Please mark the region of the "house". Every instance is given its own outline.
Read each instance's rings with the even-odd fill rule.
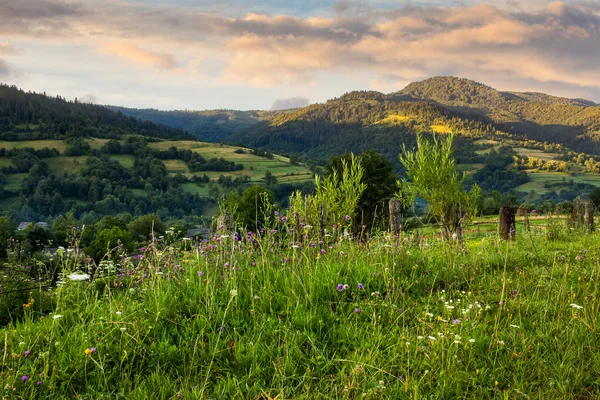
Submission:
[[[18,226],[18,231],[22,231],[28,228],[34,222],[20,222]],[[35,224],[45,229],[49,229],[47,228],[49,227],[47,222],[37,222]]]
[[[203,238],[209,238],[211,233],[211,232],[210,228],[198,228],[194,229],[188,229],[186,235],[187,238],[192,238],[192,239],[196,237]]]

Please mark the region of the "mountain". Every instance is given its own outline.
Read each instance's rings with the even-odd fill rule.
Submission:
[[[63,139],[71,137],[117,138],[124,134],[135,134],[147,137],[169,139],[194,139],[194,137],[182,130],[126,116],[119,112],[112,111],[103,106],[75,101],[67,101],[59,96],[55,97],[48,96],[44,93],[38,93],[26,92],[14,86],[0,84],[0,140],[57,139]]]
[[[36,221],[47,221],[67,213],[91,223],[104,216],[119,214],[128,218],[154,212],[164,219],[183,219],[193,222],[215,210],[216,199],[223,199],[223,194],[244,189],[258,183],[263,184],[273,191],[278,200],[286,200],[291,192],[311,186],[312,174],[306,167],[270,152],[198,141],[196,137],[182,130],[127,116],[120,112],[96,105],[70,101],[40,93],[25,92],[13,86],[0,85],[0,215],[11,215],[15,220]]]
[[[388,96],[393,99],[409,99],[413,101],[432,101],[452,111],[465,113],[468,118],[477,115],[488,117],[496,128],[512,134],[521,135],[536,141],[554,143],[592,154],[600,154],[600,106],[592,101],[557,97],[539,93],[502,92],[485,85],[466,79],[450,77],[437,77],[410,84],[404,89]]]
[[[164,111],[153,109],[140,109],[112,106],[108,106],[110,109],[121,112],[125,115],[169,126],[187,131],[202,140],[214,142],[227,141],[235,133],[245,129],[261,121],[275,116],[286,111],[263,111],[253,110],[249,111],[227,110],[217,110],[195,111],[182,110]]]
[[[589,154],[600,155],[600,106],[588,100],[562,98],[539,93],[502,92],[483,84],[466,79],[450,77],[437,77],[413,83],[400,91],[389,94],[370,91],[362,91],[349,93],[321,104],[316,104],[283,115],[271,116],[256,124],[231,136],[229,140],[282,152],[293,152],[322,160],[329,153],[338,153],[347,150],[358,151],[366,147],[373,147],[382,152],[397,153],[403,142],[410,141],[409,137],[420,132],[440,133],[455,131],[465,138],[508,138],[553,144]]]

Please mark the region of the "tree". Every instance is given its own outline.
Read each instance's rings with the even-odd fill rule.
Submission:
[[[589,193],[589,197],[590,199],[593,203],[596,208],[599,208],[600,206],[600,187],[596,187]]]
[[[131,250],[132,246],[132,237],[131,233],[117,226],[113,226],[112,228],[102,230],[96,237],[92,245],[93,255],[96,259],[100,259],[111,250],[122,244],[125,250]]]
[[[164,235],[166,228],[160,217],[155,214],[148,214],[140,217],[133,221],[129,225],[129,230],[132,234],[134,239],[137,241],[146,241],[151,238],[153,233],[160,235]]]
[[[231,193],[225,204],[225,208],[235,217],[238,226],[244,226],[249,230],[255,231],[264,225],[266,212],[269,210],[271,205],[275,203],[275,197],[273,192],[258,186],[254,186],[245,190],[240,197],[237,193]]]
[[[9,216],[2,216],[0,219],[0,259],[6,258],[7,254],[8,239],[14,236],[15,232],[15,225]]]
[[[375,150],[371,149],[360,154],[357,159],[363,170],[361,182],[367,186],[359,198],[356,210],[357,222],[364,224],[368,230],[376,223],[375,218],[375,213],[382,215],[380,220],[386,220],[389,209],[386,202],[393,196],[397,186],[397,176],[394,171],[394,165]],[[340,177],[343,170],[342,160],[349,164],[353,155],[350,152],[338,157],[331,157],[328,164],[325,166],[326,176],[330,176],[335,170]],[[385,206],[381,206],[385,202]]]
[[[403,181],[406,188],[416,196],[423,198],[428,205],[430,212],[436,217],[439,224],[442,237],[447,240],[454,236],[458,241],[462,241],[462,228],[471,216],[476,215],[478,200],[482,189],[474,184],[470,192],[463,191],[462,186],[467,174],[459,175],[456,168],[456,162],[453,156],[452,144],[454,135],[450,135],[444,138],[439,138],[434,135],[431,141],[418,134],[417,139],[417,150],[409,151],[403,145],[403,152],[398,157],[405,168],[408,179]]]
[[[270,172],[272,171],[267,170],[263,179],[263,181],[267,186],[276,185],[278,182],[277,178]]]

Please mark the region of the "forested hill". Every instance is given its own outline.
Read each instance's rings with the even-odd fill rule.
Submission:
[[[72,137],[86,137],[118,139],[125,134],[135,134],[150,137],[168,139],[194,139],[194,137],[182,130],[126,116],[102,106],[74,101],[68,101],[60,97],[51,97],[43,93],[26,92],[14,86],[0,84],[0,140],[21,140],[64,139]]]
[[[563,98],[540,93],[501,92],[483,84],[466,79],[450,77],[438,77],[410,84],[404,89],[388,96],[388,98],[417,101],[432,101],[456,112],[461,112],[469,118],[475,115],[481,115],[489,118],[498,129],[526,137],[537,141],[561,144],[579,151],[585,151],[600,155],[600,105],[588,100]]]
[[[263,120],[271,118],[279,114],[283,113],[283,111],[259,111],[217,110],[196,111],[182,110],[164,111],[153,109],[142,109],[128,108],[113,106],[108,106],[112,110],[119,111],[126,115],[185,130],[202,140],[214,142],[228,141],[232,135],[253,125]]]
[[[561,98],[538,93],[500,92],[490,87],[470,80],[450,77],[439,77],[411,84],[401,91],[387,95],[379,92],[367,91],[352,92],[322,104],[316,104],[288,114],[275,116],[236,134],[230,139],[249,145],[265,147],[277,152],[295,152],[322,160],[327,154],[361,150],[365,147],[373,147],[381,152],[398,153],[402,143],[412,144],[414,134],[419,132],[442,133],[455,131],[465,139],[474,138],[499,139],[509,137],[513,139],[552,143],[590,154],[600,155],[600,106],[590,101]]]

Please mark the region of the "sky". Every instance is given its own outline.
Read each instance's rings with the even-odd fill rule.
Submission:
[[[536,91],[572,98],[585,98],[600,102],[600,0],[562,1],[527,0],[462,1],[334,0],[212,0],[0,0],[0,81],[26,89],[88,102],[139,108],[176,109],[271,109],[296,107],[327,100],[353,90],[376,90],[388,93],[400,90],[411,82],[441,75],[452,75],[476,80],[501,90]]]

